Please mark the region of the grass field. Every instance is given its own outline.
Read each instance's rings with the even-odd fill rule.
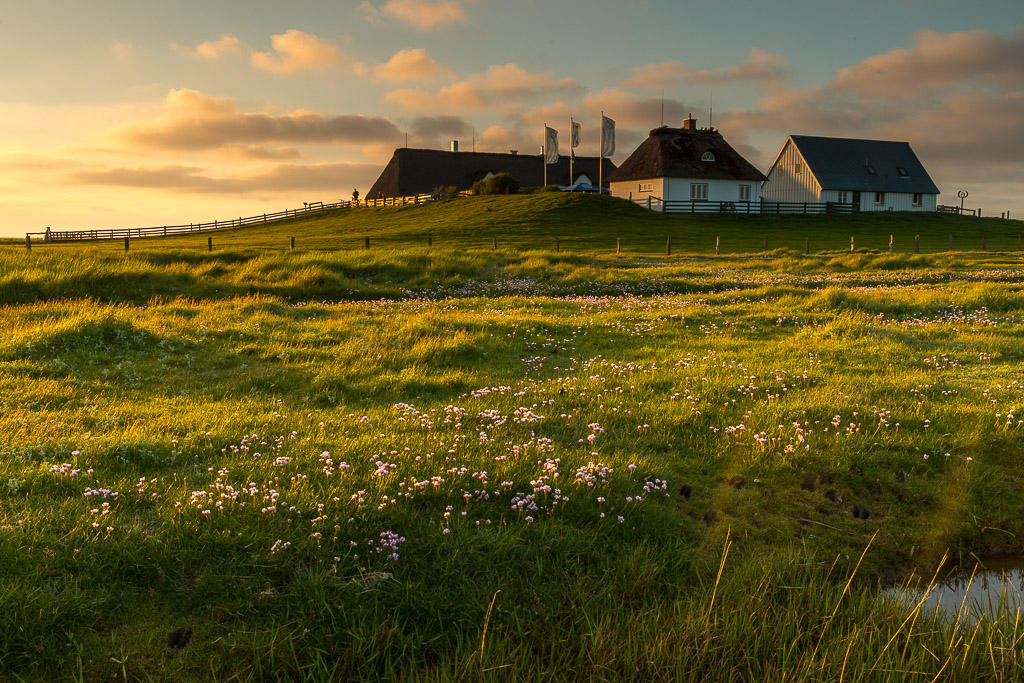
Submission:
[[[117,243],[0,249],[0,680],[732,680],[854,681],[1017,680],[1024,674],[1024,626],[1015,613],[977,620],[922,613],[912,592],[895,599],[877,591],[916,573],[929,578],[945,560],[1024,552],[1022,268],[1013,222],[943,216],[665,217],[602,199],[542,195],[478,199],[332,216],[214,234],[215,252],[206,253],[206,235]],[[980,225],[998,253],[944,252],[946,240],[980,239]],[[736,248],[714,257],[714,235]],[[803,256],[806,234],[821,250]],[[926,254],[910,254],[916,233]],[[678,253],[663,255],[667,233]]]

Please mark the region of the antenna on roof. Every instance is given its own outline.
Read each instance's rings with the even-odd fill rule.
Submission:
[[[405,148],[408,148],[408,127],[406,124],[405,133]]]
[[[709,116],[709,127],[708,125],[709,130],[713,130],[712,119],[713,121],[713,91],[710,95]]]
[[[660,124],[663,128],[664,124],[664,89],[662,89],[661,94],[661,124]]]

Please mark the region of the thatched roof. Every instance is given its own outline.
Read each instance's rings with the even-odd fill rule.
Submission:
[[[607,182],[620,182],[668,177],[679,178],[762,181],[767,178],[728,144],[718,130],[703,130],[662,127],[650,131],[649,137],[624,161],[616,172],[606,177]],[[706,152],[712,152],[715,161],[701,161]]]
[[[460,190],[468,190],[475,181],[483,179],[487,174],[509,173],[517,179],[522,187],[541,186],[544,182],[544,168],[541,156],[503,153],[454,152],[439,150],[400,148],[395,150],[394,155],[366,196],[371,199],[382,192],[389,197],[409,196],[431,192],[438,186],[455,186]],[[598,180],[598,157],[576,157],[573,166],[573,181],[585,173],[595,185]],[[547,167],[547,184],[569,185],[569,158],[563,155],[557,163]],[[604,159],[603,170],[605,180],[617,168],[609,159]]]

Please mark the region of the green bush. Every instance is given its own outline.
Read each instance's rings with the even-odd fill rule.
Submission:
[[[437,186],[433,189],[432,194],[441,196],[442,197],[451,197],[457,195],[459,191],[458,187],[455,185],[449,185],[447,186]]]
[[[499,173],[485,180],[476,181],[472,186],[471,191],[473,195],[493,195],[516,194],[519,192],[520,184],[518,180],[510,174],[506,173]]]

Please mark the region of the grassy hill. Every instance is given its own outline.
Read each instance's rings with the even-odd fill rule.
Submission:
[[[1015,222],[932,215],[805,217],[666,217],[606,198],[545,195],[470,199],[417,207],[339,212],[216,234],[212,253],[204,235],[114,242],[0,248],[0,680],[307,681],[817,681],[1022,680],[1024,639],[1011,603],[987,619],[942,617],[909,582],[891,593],[878,590],[916,573],[928,579],[949,559],[1024,554],[1023,417],[1024,270],[1017,252],[908,253],[914,233],[927,245],[988,235],[990,249],[1015,247]],[[801,253],[807,233],[821,251]],[[708,253],[720,234],[727,253]],[[886,253],[890,232],[900,253]]]
[[[868,213],[846,216],[827,215],[663,215],[609,196],[550,194],[493,196],[449,200],[417,206],[341,209],[251,227],[184,236],[133,239],[134,249],[205,249],[207,237],[212,235],[216,249],[249,250],[279,250],[287,247],[292,236],[296,238],[298,250],[347,250],[363,248],[365,237],[370,237],[372,248],[404,248],[424,246],[430,237],[435,247],[443,249],[490,249],[495,237],[500,248],[524,250],[553,250],[555,237],[560,237],[562,249],[577,253],[606,254],[615,250],[616,238],[622,238],[622,249],[630,253],[662,253],[669,235],[675,252],[714,253],[716,236],[721,238],[721,253],[760,252],[767,236],[769,249],[786,249],[803,252],[809,236],[812,252],[849,251],[851,235],[858,249],[885,251],[893,234],[897,252],[913,252],[915,235],[921,235],[921,252],[945,252],[952,234],[956,251],[981,251],[983,235],[987,235],[989,251],[1017,250],[1024,223],[1000,219],[963,217],[942,214]],[[123,250],[120,240],[89,243],[99,250]],[[59,243],[35,248],[81,248],[81,244]]]

